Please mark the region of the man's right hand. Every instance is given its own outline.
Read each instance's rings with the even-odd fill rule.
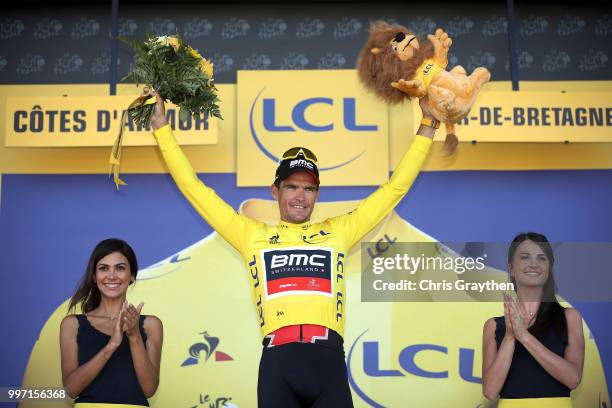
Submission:
[[[419,103],[422,113],[422,118],[425,119],[434,119],[434,118],[428,106],[428,97],[426,96],[419,99]],[[421,124],[417,130],[417,134],[431,139],[435,136],[436,129],[432,127],[426,126]]]
[[[158,93],[147,86],[143,87],[143,92],[141,96],[147,98],[152,96],[156,96],[156,102],[153,114],[151,120],[152,127],[154,131],[155,131],[164,126],[168,123],[166,119],[165,108],[164,100]]]

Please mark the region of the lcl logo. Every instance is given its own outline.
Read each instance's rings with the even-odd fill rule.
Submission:
[[[331,107],[335,106],[333,98],[319,97],[314,97],[301,100],[291,110],[291,116],[294,126],[303,130],[313,132],[324,132],[334,130],[335,123],[321,124],[313,124],[308,121],[305,114],[308,108],[315,105],[326,105]],[[357,124],[356,112],[357,106],[356,98],[346,97],[342,99],[343,121],[343,125],[347,130],[357,132],[378,130],[378,126],[365,124]],[[293,126],[277,124],[276,115],[276,98],[265,98],[262,100],[263,110],[263,125],[265,130],[272,132],[294,132],[297,130]]]
[[[359,371],[370,377],[403,377],[411,375],[424,378],[434,379],[449,379],[449,370],[435,371],[427,367],[425,362],[417,357],[421,353],[436,353],[446,356],[450,354],[447,346],[435,344],[408,344],[400,351],[397,357],[398,368],[383,369],[379,352],[379,341],[359,341],[368,330],[364,330],[356,339],[350,348],[347,359],[347,364],[349,384],[358,396],[372,407],[379,408],[385,408],[382,404],[374,400],[372,396],[367,394],[357,383],[354,372]],[[458,365],[460,380],[468,383],[481,384],[483,379],[474,375],[475,367],[475,349],[459,347],[458,361],[448,361],[449,365]],[[350,364],[354,358],[353,354],[360,343],[362,348],[362,362],[354,365]],[[451,378],[452,382],[457,380]]]
[[[260,98],[265,89],[264,87],[256,96],[251,106],[249,116],[249,128],[254,141],[259,149],[270,159],[276,163],[280,159],[266,147],[256,128],[261,129],[263,125],[263,131],[270,133],[276,133],[305,131],[319,134],[332,131],[338,127],[342,127],[351,132],[374,132],[379,130],[378,125],[374,124],[359,123],[357,116],[357,100],[353,97],[347,97],[335,99],[327,97],[314,97],[302,99],[290,107],[291,120],[283,123],[279,119],[277,113],[277,106],[283,105],[285,107],[286,103],[276,98]],[[335,110],[341,106],[342,112],[341,123],[311,123],[316,121],[306,119],[308,110],[314,107]],[[356,152],[340,163],[319,167],[319,171],[333,170],[348,164],[357,159],[364,154],[366,150]],[[261,110],[261,125],[256,126],[255,110]]]

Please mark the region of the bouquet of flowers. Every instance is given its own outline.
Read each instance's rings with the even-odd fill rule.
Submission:
[[[134,64],[130,72],[123,80],[151,86],[164,100],[168,100],[179,107],[179,120],[186,120],[191,116],[197,117],[205,112],[222,120],[218,105],[217,90],[213,83],[213,65],[196,50],[182,41],[178,35],[168,36],[150,37],[143,42],[125,37],[118,38],[130,46],[135,52]],[[136,124],[140,125],[144,128],[148,128],[155,108],[155,98],[139,97],[132,102],[122,117],[120,130],[111,152],[109,173],[113,174],[116,187],[127,184],[119,178],[123,130],[129,117]]]
[[[179,118],[184,121],[190,116],[198,116],[204,112],[222,119],[217,102],[219,101],[213,81],[213,67],[212,63],[200,55],[198,51],[182,41],[178,35],[168,36],[150,37],[142,43],[122,36],[120,39],[129,45],[135,52],[134,64],[131,71],[123,80],[151,86],[160,96],[180,107]],[[154,106],[143,102],[129,108],[129,115],[135,123],[149,126]]]

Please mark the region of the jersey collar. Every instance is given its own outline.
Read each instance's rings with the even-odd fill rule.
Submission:
[[[295,230],[306,230],[310,228],[312,224],[309,220],[303,223],[291,223],[281,220],[278,225],[278,227],[282,229]]]

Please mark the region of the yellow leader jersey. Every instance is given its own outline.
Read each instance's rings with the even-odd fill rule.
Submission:
[[[414,79],[418,79],[422,81],[426,89],[428,88],[436,75],[440,72],[444,71],[446,68],[438,64],[435,60],[430,58],[431,59],[427,59],[417,68]]]
[[[418,174],[432,143],[431,139],[417,135],[409,149],[400,162],[390,180],[361,202],[356,209],[346,214],[328,219],[320,223],[291,224],[282,221],[276,225],[270,225],[239,214],[196,176],[189,162],[177,143],[170,126],[166,125],[154,133],[163,156],[178,187],[193,206],[211,226],[241,254],[249,273],[252,298],[256,308],[262,337],[284,326],[299,324],[316,324],[330,328],[343,336],[345,321],[345,267],[348,250],[381,221],[399,202],[409,189]]]

